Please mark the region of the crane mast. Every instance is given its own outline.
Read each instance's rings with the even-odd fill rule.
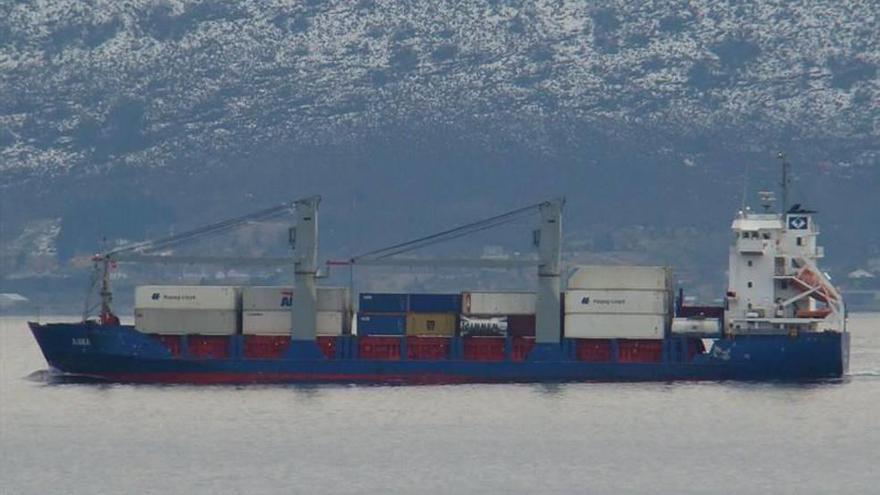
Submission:
[[[294,285],[295,289],[291,309],[291,320],[292,326],[291,336],[294,341],[314,341],[316,334],[316,287],[318,236],[318,207],[321,199],[317,196],[301,200],[296,202],[296,225],[291,235],[290,242],[294,252]]]
[[[560,342],[561,336],[560,316],[561,312],[560,288],[562,217],[561,213],[563,201],[546,202],[540,206],[541,222],[536,241],[539,255],[538,276],[538,286],[536,302],[536,344],[556,344]]]

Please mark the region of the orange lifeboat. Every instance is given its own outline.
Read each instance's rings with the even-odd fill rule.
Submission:
[[[838,300],[834,292],[827,283],[824,278],[817,274],[811,269],[804,267],[798,271],[793,280],[794,285],[802,292],[809,291],[818,288],[810,295],[814,298],[825,303]]]
[[[821,319],[825,318],[833,312],[827,308],[821,308],[823,309],[808,310],[804,309],[796,311],[796,318],[814,318]]]

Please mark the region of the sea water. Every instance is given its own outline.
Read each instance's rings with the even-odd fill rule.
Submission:
[[[418,386],[170,386],[53,383],[47,380],[46,363],[22,318],[0,318],[0,494],[163,494],[530,493],[880,493],[880,314],[856,314],[851,317],[852,347],[850,375],[841,380],[809,384],[709,382]]]

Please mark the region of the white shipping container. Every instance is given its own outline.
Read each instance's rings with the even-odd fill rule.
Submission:
[[[317,312],[351,312],[351,299],[348,287],[317,287]]]
[[[239,312],[234,310],[167,309],[161,308],[135,308],[135,329],[141,332],[146,333],[177,335],[195,334],[208,335],[229,335],[236,334],[238,330]]]
[[[316,313],[316,335],[330,335],[334,336],[343,334],[344,322],[345,318],[347,318],[347,313],[340,312],[320,311]]]
[[[671,290],[671,271],[670,267],[656,266],[594,265],[581,265],[576,267],[574,272],[570,277],[566,286],[570,289],[631,289],[654,290]]]
[[[291,331],[291,313],[288,311],[252,311],[244,310],[242,314],[242,333],[246,335],[289,335]]]
[[[289,310],[292,305],[294,291],[292,287],[274,286],[255,286],[242,288],[242,307],[244,311],[254,310],[258,311]],[[345,287],[316,287],[317,311],[348,311],[350,307],[349,289]]]
[[[248,335],[289,335],[291,331],[291,311],[244,311],[242,317],[242,333]],[[316,335],[341,335],[343,331],[345,316],[344,312],[331,312],[319,311],[316,315]]]
[[[240,288],[228,286],[140,286],[135,288],[135,307],[142,309],[169,309],[192,310],[235,310],[240,308]]]
[[[665,333],[666,317],[659,315],[630,315],[608,314],[584,314],[566,314],[564,318],[564,333],[567,338],[596,338],[611,339],[615,338],[632,339],[662,339]]]
[[[565,313],[608,314],[656,314],[665,315],[668,311],[670,299],[670,292],[655,290],[567,290],[565,294]]]
[[[536,297],[534,293],[520,292],[479,292],[471,291],[462,293],[462,313],[466,315],[527,315],[536,313]]]

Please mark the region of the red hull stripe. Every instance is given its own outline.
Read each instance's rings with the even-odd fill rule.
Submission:
[[[102,373],[100,377],[114,382],[180,384],[246,384],[269,383],[379,383],[391,384],[395,383],[416,384],[456,384],[487,380],[483,379],[473,379],[463,376],[432,374],[383,375],[345,374],[288,373],[170,373]]]

